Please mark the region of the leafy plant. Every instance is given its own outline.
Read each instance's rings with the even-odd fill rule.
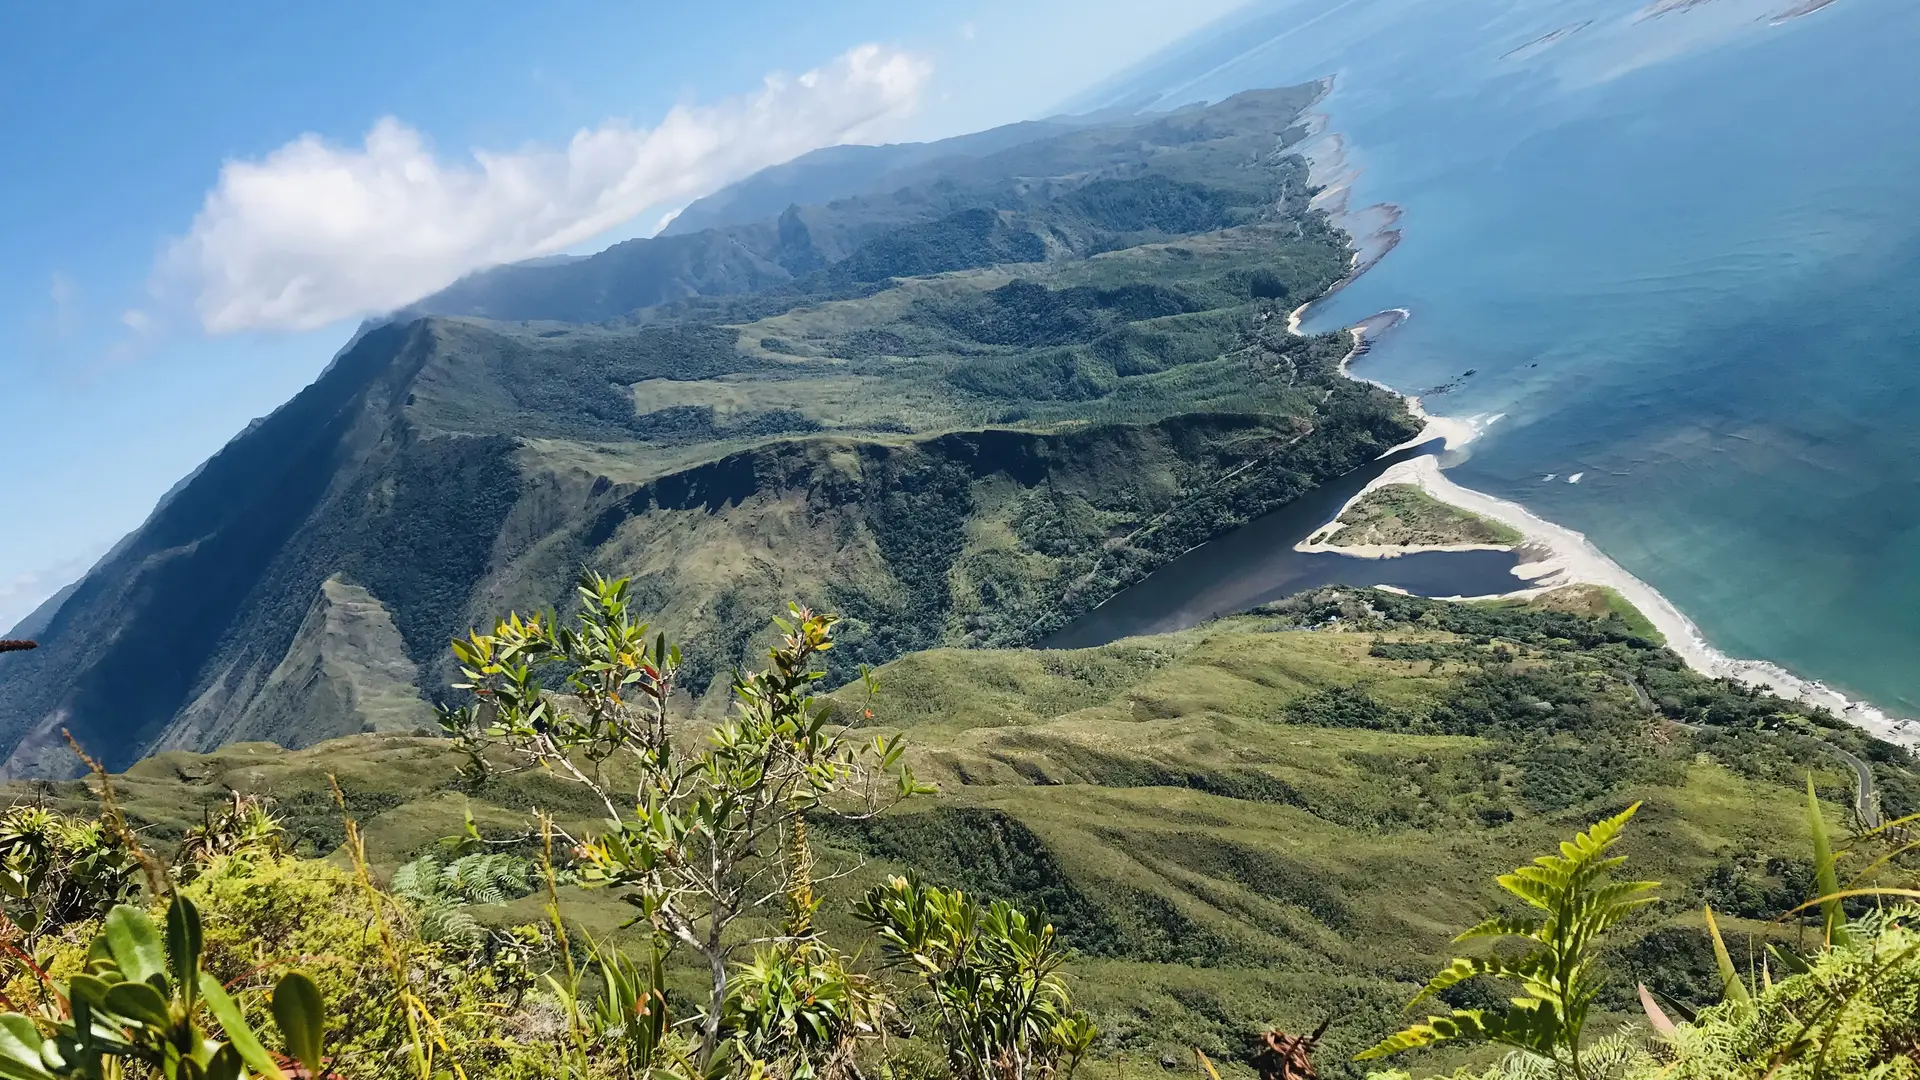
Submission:
[[[131,899],[137,891],[142,867],[117,833],[105,821],[70,818],[41,806],[17,805],[0,812],[0,894],[4,894],[6,916],[22,930],[29,944],[44,934],[102,915],[115,905]]]
[[[746,1059],[771,1075],[803,1080],[840,1077],[851,1073],[855,1049],[861,1041],[877,1036],[892,1003],[877,981],[853,968],[851,960],[820,938],[813,922],[820,900],[813,888],[813,860],[804,818],[797,818],[789,845],[789,871],[785,889],[788,909],[781,940],[757,950],[749,961],[737,967],[730,985],[724,1028]]]
[[[1811,1080],[1818,1078],[1907,1078],[1920,1074],[1913,1052],[1920,1047],[1920,936],[1913,928],[1920,920],[1920,909],[1908,906],[1878,910],[1846,925],[1846,943],[1823,947],[1805,961],[1797,958],[1776,977],[1764,976],[1761,989],[1745,998],[1732,997],[1665,1032],[1659,1053],[1626,1075],[1632,1080]]]
[[[541,767],[585,786],[605,805],[610,821],[606,833],[577,844],[583,884],[618,887],[665,943],[695,951],[710,977],[697,1060],[704,1069],[720,1047],[734,954],[767,942],[729,934],[739,919],[766,901],[765,878],[780,871],[793,824],[811,810],[865,817],[923,788],[903,762],[901,739],[881,735],[862,745],[846,740],[814,688],[823,675],[814,665],[831,649],[835,618],[794,607],[764,670],[738,674],[732,683],[733,712],[695,753],[675,742],[670,706],[681,652],[629,614],[629,582],[587,573],[579,584],[582,611],[573,627],[552,616],[509,616],[490,634],[473,633],[452,645],[474,704],[441,709],[441,725],[467,750],[469,775],[484,776],[499,752],[517,767]],[[616,760],[636,777],[629,792],[617,796],[607,769]],[[548,691],[541,678],[546,669],[564,670],[559,693]]]
[[[1495,916],[1460,934],[1455,940],[1514,939],[1528,944],[1519,955],[1457,958],[1430,981],[1409,1006],[1469,979],[1485,976],[1517,983],[1521,992],[1502,1010],[1457,1009],[1447,1016],[1433,1016],[1385,1039],[1358,1055],[1363,1061],[1454,1039],[1504,1044],[1549,1060],[1556,1070],[1579,1080],[1590,1076],[1582,1062],[1582,1035],[1589,1012],[1602,987],[1598,953],[1605,933],[1637,909],[1655,901],[1656,882],[1612,880],[1612,874],[1626,859],[1607,853],[1637,809],[1638,803],[1560,845],[1560,851],[1495,879],[1501,887],[1543,914],[1523,917]]]
[[[235,791],[217,813],[209,808],[202,824],[189,830],[183,839],[177,862],[180,875],[188,879],[216,858],[255,852],[271,856],[281,855],[285,850],[287,831],[268,808],[268,799],[261,795],[248,795]]]
[[[858,1041],[878,1035],[888,998],[872,979],[852,969],[844,956],[818,940],[809,940],[785,946],[764,947],[736,969],[730,986],[724,1027],[748,1059],[761,1063],[770,1075],[802,1080],[847,1076]]]
[[[505,852],[481,852],[447,860],[431,852],[397,868],[388,885],[393,895],[414,904],[419,914],[419,933],[424,941],[456,943],[467,947],[478,946],[486,937],[485,931],[464,907],[474,904],[501,904],[533,892],[533,866],[527,859]]]
[[[1090,1046],[1097,1031],[1086,1014],[1074,1008],[1061,971],[1071,954],[1056,939],[1054,928],[1040,916],[1002,901],[983,907],[959,890],[941,890],[911,877],[894,877],[870,890],[854,907],[854,915],[873,928],[891,965],[918,976],[934,999],[951,1069],[962,1080],[1038,1080],[1070,1076]]]
[[[99,1078],[124,1076],[131,1067],[171,1080],[242,1080],[250,1076],[284,1080],[282,1060],[294,1060],[312,1076],[324,1070],[324,1013],[318,989],[308,977],[295,971],[282,975],[273,988],[271,1009],[287,1050],[285,1059],[268,1052],[220,981],[201,970],[203,938],[198,910],[191,901],[176,895],[168,909],[164,939],[143,908],[124,904],[110,910],[88,953],[86,970],[68,980],[63,995],[69,1015],[46,1024],[53,1033],[48,1036],[34,1018],[13,1012],[0,1016],[0,1074],[12,1080],[50,1080],[55,1077]]]

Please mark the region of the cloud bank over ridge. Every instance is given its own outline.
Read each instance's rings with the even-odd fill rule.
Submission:
[[[677,106],[651,129],[616,120],[576,133],[566,146],[505,153],[475,150],[467,161],[442,159],[420,133],[392,116],[378,120],[359,147],[333,145],[312,134],[299,137],[257,160],[228,160],[186,235],[173,241],[162,255],[155,279],[163,290],[186,289],[203,330],[216,335],[246,330],[298,331],[402,306],[481,268],[564,251],[615,228],[649,207],[681,204],[760,169],[824,146],[868,140],[913,111],[932,70],[914,54],[869,43],[797,77],[768,76],[759,91],[706,106]]]

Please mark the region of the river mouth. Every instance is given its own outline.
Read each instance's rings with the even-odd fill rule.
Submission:
[[[1436,439],[1382,457],[1177,558],[1039,643],[1044,648],[1087,648],[1127,637],[1176,631],[1227,615],[1239,613],[1308,589],[1329,585],[1390,586],[1423,596],[1480,596],[1507,593],[1526,585],[1512,573],[1520,558],[1514,552],[1491,550],[1418,552],[1393,558],[1375,559],[1293,549],[1330,521],[1348,501],[1394,464],[1442,451],[1444,441]]]

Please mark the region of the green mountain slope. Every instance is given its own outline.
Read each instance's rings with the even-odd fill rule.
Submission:
[[[590,259],[508,269],[498,293],[523,323],[433,316],[368,329],[305,392],[243,434],[184,483],[49,616],[41,650],[0,671],[0,740],[9,776],[71,773],[64,730],[119,767],[156,748],[206,748],[242,735],[300,746],[368,723],[390,729],[418,710],[361,707],[354,677],[331,681],[341,694],[302,695],[286,689],[342,652],[430,697],[445,682],[444,641],[503,609],[561,603],[582,564],[634,575],[647,610],[683,631],[708,681],[749,655],[764,613],[793,598],[850,615],[840,674],[929,645],[1028,643],[1183,551],[1373,457],[1415,430],[1397,399],[1340,377],[1341,338],[1294,339],[1281,328],[1283,310],[1325,292],[1348,269],[1347,239],[1312,210],[1296,120],[1320,87],[1244,94],[1209,108],[1067,130],[942,167],[916,186],[784,212],[778,221],[623,245]],[[328,582],[358,590],[390,618],[393,631],[335,643],[343,629],[315,612]],[[739,277],[735,257],[780,270]],[[375,696],[406,701],[403,684]]]
[[[1449,937],[1497,900],[1490,878],[1600,816],[1646,801],[1625,850],[1638,873],[1664,880],[1665,904],[1627,934],[1613,964],[1678,1000],[1711,1000],[1714,965],[1695,921],[1702,901],[1733,918],[1768,919],[1805,898],[1808,846],[1796,787],[1808,772],[1836,807],[1851,803],[1851,771],[1822,740],[1869,757],[1891,809],[1911,808],[1920,792],[1910,757],[1829,719],[1692,674],[1617,618],[1595,619],[1542,606],[1460,607],[1369,591],[1328,590],[1193,630],[1079,651],[944,649],[913,654],[882,668],[872,724],[908,730],[919,773],[941,791],[865,823],[814,820],[824,859],[848,875],[826,886],[840,900],[902,867],[987,895],[1045,906],[1081,955],[1075,992],[1109,1036],[1102,1053],[1243,1055],[1248,1036],[1275,1024],[1297,1031],[1339,1016],[1320,1059],[1326,1073],[1395,1023],[1400,1005],[1450,951]],[[271,793],[306,852],[325,855],[342,837],[326,777],[337,776],[378,865],[388,868],[460,831],[467,812],[495,836],[525,835],[533,807],[551,808],[569,831],[594,828],[599,813],[580,790],[542,772],[503,776],[474,791],[458,785],[451,749],[438,740],[365,734],[294,752],[255,742],[209,754],[161,753],[115,780],[122,803],[156,843],[176,838],[229,790]],[[568,910],[594,933],[611,932],[629,913],[602,893],[569,891]],[[81,784],[15,788],[79,809],[92,798]],[[489,919],[536,918],[537,898],[493,910]],[[840,901],[822,916],[851,934]],[[869,701],[843,692],[848,718]]]

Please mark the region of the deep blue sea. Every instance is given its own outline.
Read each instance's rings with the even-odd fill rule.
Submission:
[[[1422,397],[1433,413],[1502,415],[1449,475],[1577,529],[1675,602],[1722,651],[1779,664],[1906,716],[1920,715],[1920,228],[1920,4],[1912,0],[1839,0],[1804,18],[1772,24],[1795,0],[1273,0],[1131,72],[1078,105],[1154,101],[1160,108],[1333,74],[1337,87],[1322,107],[1356,169],[1352,206],[1388,201],[1404,208],[1402,244],[1359,281],[1313,313],[1307,329],[1333,329],[1390,306],[1414,313],[1363,360],[1362,373]],[[1476,371],[1445,395],[1426,392]]]

